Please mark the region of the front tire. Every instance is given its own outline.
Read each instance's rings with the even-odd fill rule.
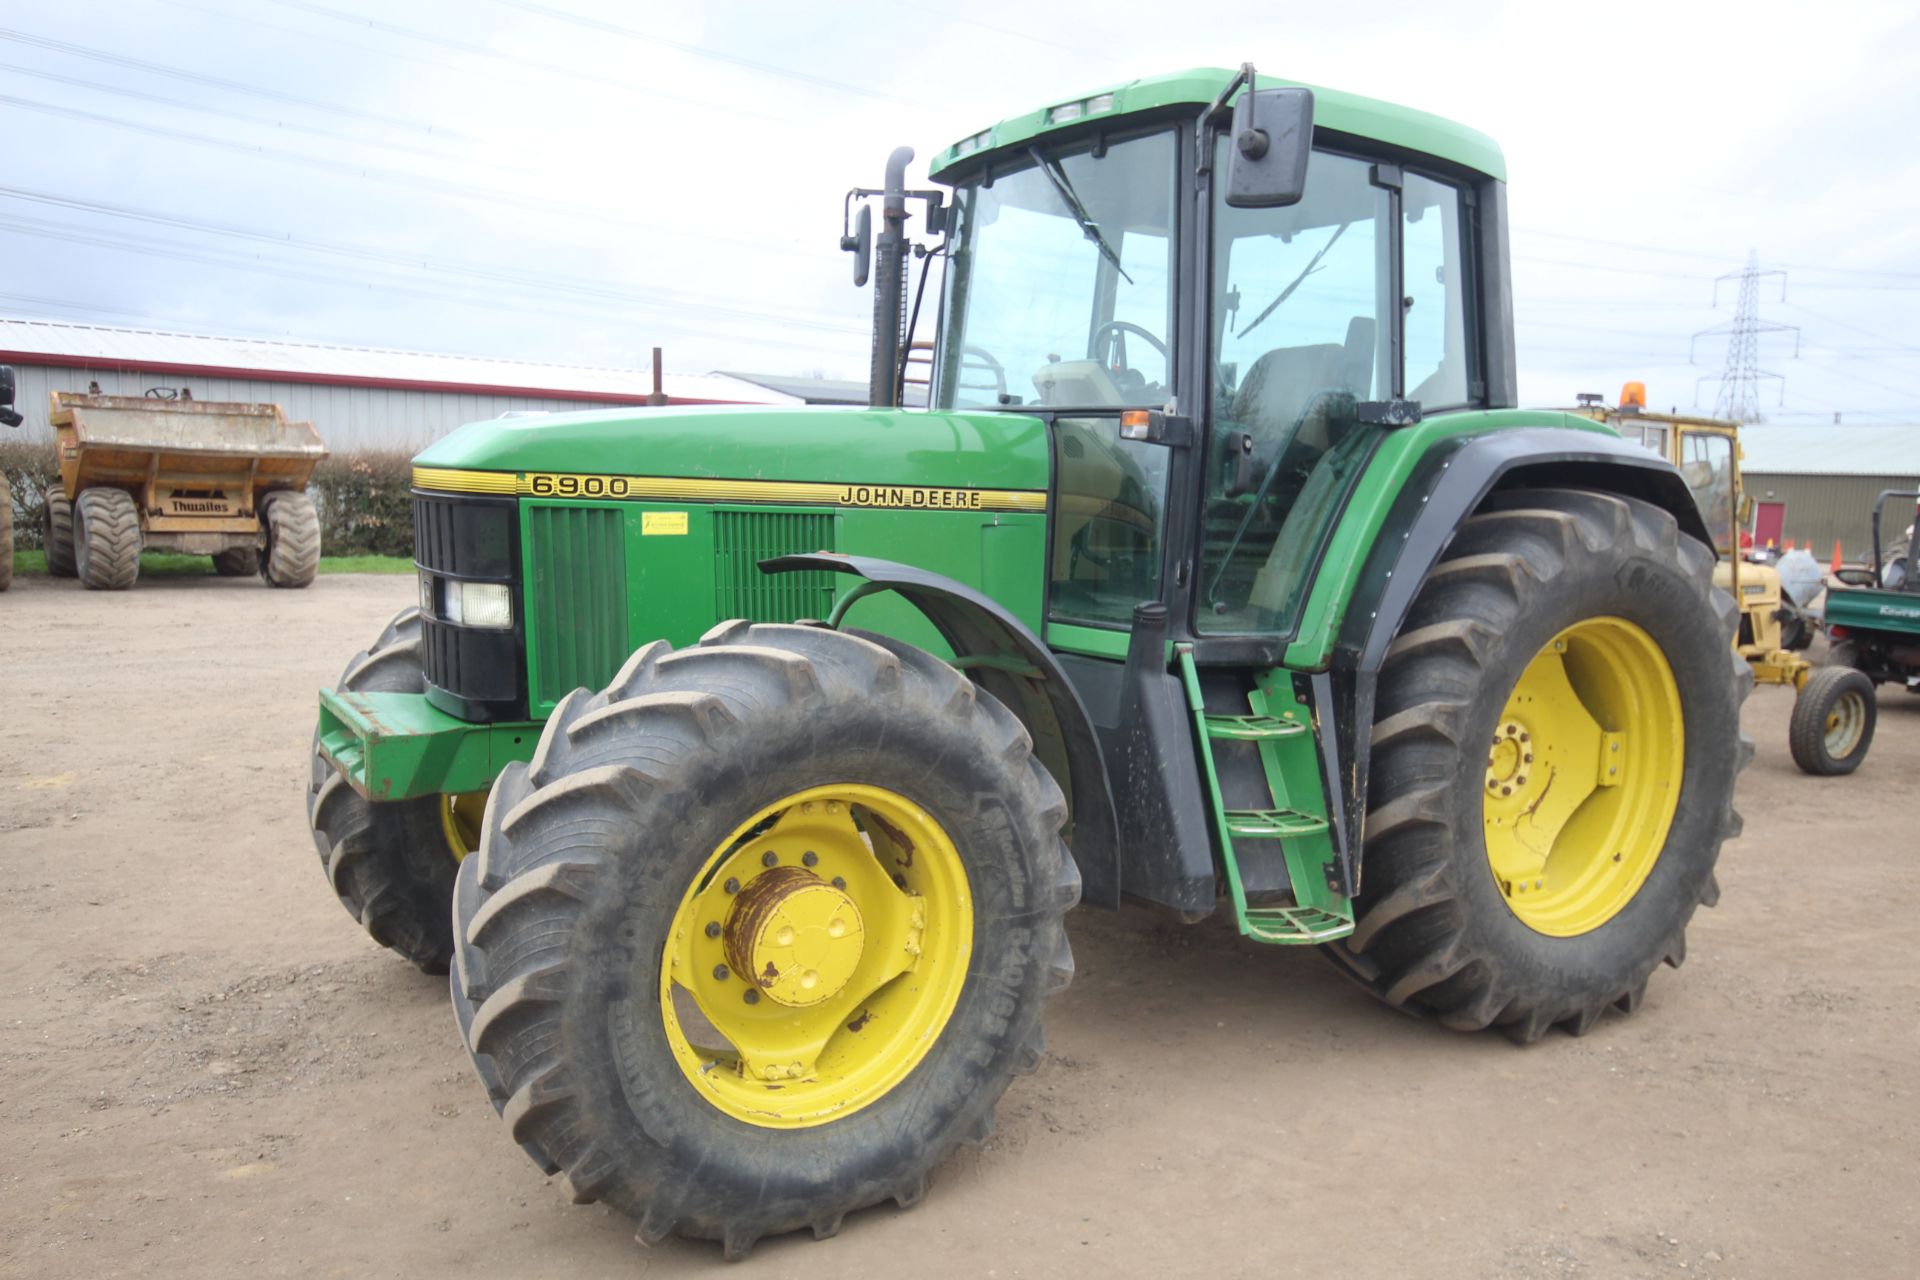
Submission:
[[[734,622],[678,654],[659,641],[634,655],[603,694],[574,691],[553,713],[531,765],[508,765],[490,796],[481,853],[463,864],[456,893],[455,1007],[469,1048],[515,1138],[544,1166],[563,1170],[575,1201],[602,1200],[636,1219],[643,1242],[674,1234],[722,1241],[728,1258],[743,1256],[761,1236],[807,1227],[831,1236],[846,1213],[888,1199],[910,1206],[924,1193],[929,1171],[961,1141],[983,1141],[1008,1080],[1041,1057],[1040,1003],[1073,973],[1061,916],[1078,899],[1079,877],[1059,835],[1067,806],[1015,717],[944,662],[880,635]]]
[[[1540,490],[1501,498],[1465,523],[1419,594],[1381,672],[1374,728],[1363,884],[1353,935],[1334,945],[1333,957],[1382,1000],[1468,1031],[1495,1025],[1523,1044],[1556,1024],[1581,1035],[1610,1007],[1633,1012],[1655,967],[1685,958],[1685,929],[1697,905],[1718,900],[1714,865],[1722,843],[1741,829],[1732,803],[1735,777],[1753,750],[1737,720],[1752,672],[1729,648],[1737,618],[1731,598],[1711,586],[1712,551],[1679,533],[1672,516],[1644,502],[1584,491]]]
[[[56,487],[46,495],[44,531],[44,545],[49,576],[61,578],[73,578],[77,576],[73,504],[56,482]]]
[[[126,590],[137,580],[142,543],[137,503],[130,493],[116,488],[95,487],[82,491],[74,507],[76,571],[87,590]]]
[[[1864,674],[1847,666],[1828,666],[1815,670],[1796,696],[1789,727],[1789,749],[1797,767],[1814,776],[1838,776],[1853,773],[1865,759],[1877,722],[1877,703],[1874,683]]]
[[[298,589],[310,585],[317,573],[321,547],[321,537],[317,511],[310,496],[304,492],[282,492],[270,495],[263,502],[262,524],[265,538],[265,551],[259,558],[259,573],[273,587]]]
[[[430,974],[447,973],[453,950],[450,906],[457,863],[464,854],[448,796],[375,803],[357,793],[320,749],[316,734],[311,754],[307,809],[311,833],[324,873],[344,908],[379,942]],[[395,616],[371,647],[350,659],[335,687],[350,692],[424,693],[425,681],[421,656],[419,611],[410,608]]]

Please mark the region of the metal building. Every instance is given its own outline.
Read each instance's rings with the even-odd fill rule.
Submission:
[[[1753,530],[1757,544],[1792,542],[1810,549],[1825,564],[1837,539],[1847,560],[1864,564],[1870,557],[1869,521],[1875,500],[1883,490],[1920,490],[1920,425],[1821,426],[1817,427],[1766,424],[1741,427],[1744,489],[1755,501]],[[1897,537],[1914,516],[1910,507],[1897,515],[1890,506],[1885,537]]]
[[[226,337],[0,317],[0,362],[15,366],[19,378],[18,409],[25,417],[23,439],[52,440],[47,420],[49,393],[58,390],[140,396],[157,387],[196,399],[277,403],[294,419],[311,420],[335,453],[366,449],[418,449],[458,426],[510,412],[557,411],[647,403],[655,389],[651,370],[559,365],[502,359]],[[726,375],[665,374],[660,389],[668,404],[800,404],[801,398]]]

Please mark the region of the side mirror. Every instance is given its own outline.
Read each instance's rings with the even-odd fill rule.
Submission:
[[[871,256],[872,235],[871,228],[871,206],[862,205],[855,216],[855,232],[851,235],[843,235],[840,242],[841,250],[854,253],[853,282],[856,287],[864,287],[868,281]]]
[[[1313,91],[1300,87],[1280,87],[1246,92],[1234,107],[1225,199],[1227,206],[1238,208],[1265,208],[1290,206],[1302,198],[1312,138]]]
[[[13,408],[16,396],[16,385],[15,372],[11,366],[0,365],[0,425],[11,427],[19,427],[24,420]]]

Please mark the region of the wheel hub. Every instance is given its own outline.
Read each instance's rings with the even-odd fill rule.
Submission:
[[[861,913],[849,894],[801,867],[776,867],[753,879],[735,899],[723,932],[726,955],[735,972],[779,1004],[800,1009],[816,1005],[840,993],[856,970],[864,951],[865,934]]]
[[[1532,736],[1526,725],[1517,719],[1506,719],[1499,727],[1494,735],[1485,777],[1486,789],[1491,796],[1508,797],[1528,787],[1529,767],[1533,763]]]

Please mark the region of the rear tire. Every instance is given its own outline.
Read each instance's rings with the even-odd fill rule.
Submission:
[[[1374,728],[1363,881],[1353,935],[1329,947],[1332,958],[1381,1000],[1465,1031],[1495,1026],[1525,1044],[1556,1024],[1581,1035],[1611,1006],[1629,1014],[1640,1004],[1650,973],[1663,961],[1678,967],[1685,955],[1685,929],[1697,905],[1718,901],[1714,867],[1722,842],[1741,830],[1732,802],[1735,775],[1752,754],[1737,717],[1753,675],[1729,647],[1737,619],[1732,599],[1711,586],[1712,551],[1679,533],[1671,515],[1644,502],[1585,491],[1541,490],[1510,495],[1466,521],[1420,592],[1381,672]],[[1581,628],[1620,623],[1644,638],[1672,678],[1667,720],[1647,719],[1631,701],[1625,724],[1592,720],[1626,756],[1592,750],[1599,764],[1631,760],[1634,739],[1669,743],[1681,763],[1670,771],[1628,769],[1615,796],[1653,795],[1669,818],[1663,843],[1642,810],[1618,809],[1632,820],[1610,860],[1593,827],[1570,824],[1543,838],[1545,887],[1501,879],[1489,854],[1490,841],[1513,839],[1523,819],[1501,817],[1497,768],[1553,746],[1547,733],[1532,743],[1512,730],[1510,695],[1548,654],[1591,688],[1592,669],[1578,665]],[[1530,914],[1555,898],[1556,861],[1565,852],[1581,870],[1570,883],[1608,885],[1605,905],[1563,928]],[[1541,795],[1523,815],[1532,824],[1550,783],[1581,784],[1573,754],[1550,754],[1511,779]],[[1527,706],[1550,727],[1562,704],[1543,697]],[[1590,782],[1586,803],[1615,803]],[[1677,797],[1659,781],[1678,775]]]
[[[77,574],[86,588],[93,590],[126,590],[137,580],[142,541],[137,504],[131,494],[121,489],[97,487],[82,491],[75,505],[75,546]]]
[[[321,866],[343,907],[379,942],[430,974],[447,973],[453,948],[450,906],[457,861],[442,819],[443,797],[374,803],[354,791],[331,761],[320,751],[317,734],[311,754],[311,778],[306,810]],[[418,609],[407,609],[393,619],[370,648],[351,658],[335,687],[352,692],[424,693]]]
[[[742,1257],[761,1236],[804,1228],[831,1236],[848,1212],[890,1199],[908,1207],[923,1195],[930,1171],[961,1141],[982,1142],[1009,1079],[1041,1058],[1041,1001],[1073,974],[1062,915],[1079,897],[1079,875],[1059,836],[1067,806],[1015,717],[949,666],[889,638],[817,628],[732,622],[678,654],[659,641],[634,654],[605,693],[572,692],[550,717],[531,765],[510,764],[492,789],[481,851],[462,866],[456,893],[456,1017],[513,1135],[543,1167],[562,1169],[575,1202],[604,1201],[636,1219],[643,1243],[674,1234],[722,1241],[727,1258]],[[824,1012],[828,1049],[784,1084],[763,1084],[737,1047],[700,1049],[690,1068],[679,996],[716,1001],[708,1034],[756,1004],[800,1026],[813,1014],[779,991],[800,976],[736,959],[736,919],[757,916],[761,890],[793,881],[827,892],[801,851],[851,899],[878,938],[893,882],[925,905],[927,950],[909,971]],[[847,786],[901,800],[944,835],[915,842],[853,800],[840,819],[792,814],[843,811],[805,796]],[[926,868],[955,859],[964,867],[965,951],[936,944],[950,887]],[[926,1025],[922,992],[945,982],[953,1003]],[[866,832],[865,850],[830,843],[839,824]],[[871,1054],[895,1073],[879,1084],[858,1084]],[[704,894],[716,899],[704,927],[686,913]],[[711,972],[722,994],[697,994],[720,955],[734,961]],[[683,966],[679,946],[707,948]],[[850,1088],[838,1103],[808,1096]]]
[[[212,562],[217,575],[223,577],[248,577],[260,572],[260,553],[258,548],[253,546],[242,546],[229,548],[212,556]]]
[[[321,542],[317,512],[310,496],[304,492],[283,492],[270,495],[263,502],[262,524],[265,532],[265,553],[259,559],[259,571],[266,582],[275,587],[296,589],[308,586],[317,574]]]
[[[44,544],[50,577],[73,578],[77,576],[74,530],[74,514],[72,502],[57,485],[46,497],[44,532]]]
[[[1804,772],[1817,776],[1838,776],[1853,773],[1865,759],[1877,722],[1876,686],[1865,674],[1846,666],[1825,666],[1814,671],[1796,697],[1790,722],[1789,743],[1792,758]]]

